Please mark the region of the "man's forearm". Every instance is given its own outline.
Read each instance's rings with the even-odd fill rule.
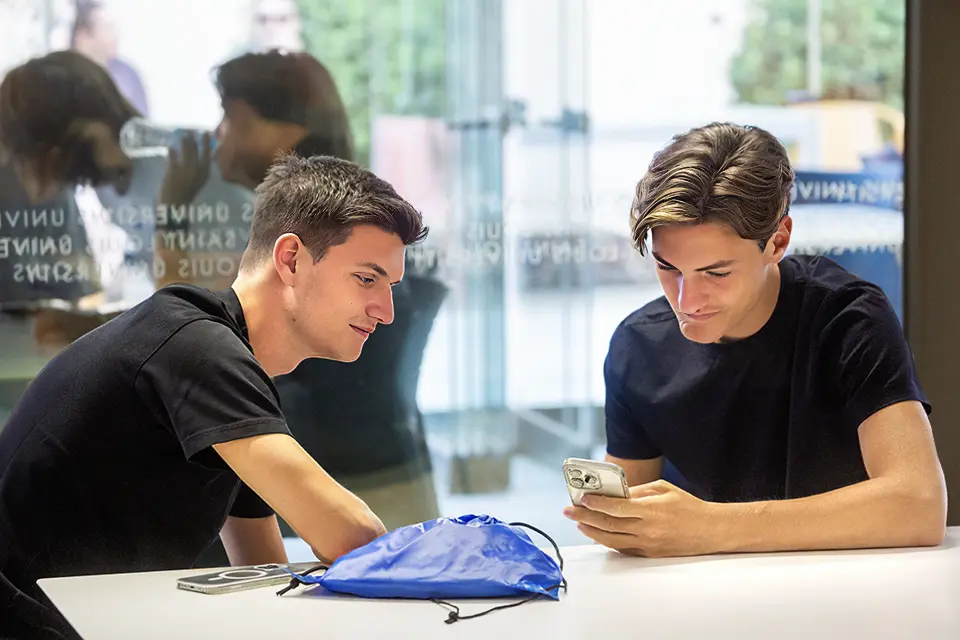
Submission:
[[[718,552],[750,552],[919,546],[935,546],[942,541],[945,531],[946,503],[944,490],[913,488],[891,478],[876,478],[819,495],[799,499],[746,503],[718,504]]]

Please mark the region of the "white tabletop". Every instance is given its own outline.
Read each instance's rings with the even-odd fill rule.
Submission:
[[[960,636],[960,528],[952,528],[944,545],[931,549],[917,549],[748,555],[656,560],[626,557],[595,546],[563,548],[569,589],[558,602],[539,601],[446,626],[446,611],[432,602],[365,600],[300,589],[280,598],[275,587],[216,596],[177,590],[174,579],[192,572],[181,571],[40,580],[39,584],[85,639],[256,638],[481,638],[564,639],[661,638],[782,639],[805,638],[957,640]],[[463,615],[479,611],[500,601],[458,601]]]

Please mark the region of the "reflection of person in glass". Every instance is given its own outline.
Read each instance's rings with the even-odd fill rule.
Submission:
[[[88,57],[107,69],[117,86],[130,103],[144,116],[149,116],[148,102],[145,88],[138,72],[129,64],[118,57],[118,48],[119,36],[117,27],[108,11],[108,3],[103,0],[76,0],[75,9],[75,18],[71,29],[70,48]]]
[[[129,187],[131,162],[119,145],[119,132],[124,123],[137,114],[136,110],[125,100],[105,70],[82,55],[65,51],[56,52],[29,61],[9,71],[0,85],[0,141],[6,154],[12,162],[31,200],[37,203],[54,196],[65,187],[79,184],[112,185],[121,193]]]
[[[35,251],[14,265],[8,254],[0,264],[0,307],[33,307],[51,300],[68,302],[72,312],[44,307],[34,315],[34,334],[39,343],[59,348],[104,320],[86,312],[104,302],[103,288],[110,284],[123,260],[124,234],[103,213],[92,187],[109,186],[124,194],[131,183],[132,161],[119,146],[119,129],[137,111],[124,99],[104,69],[79,53],[64,51],[33,59],[11,70],[0,84],[0,148],[9,163],[2,170],[16,173],[16,189],[3,191],[3,210],[42,211],[60,212],[40,217],[44,225],[9,224],[9,235],[36,239],[57,238],[57,251]]]
[[[329,157],[304,159],[292,155],[279,161],[261,184],[240,272],[231,289],[213,291],[186,284],[169,286],[72,344],[39,374],[20,399],[0,437],[0,637],[76,636],[35,584],[42,577],[189,568],[219,536],[233,566],[287,562],[275,512],[310,545],[319,559],[329,562],[385,533],[382,523],[363,501],[340,485],[291,437],[272,378],[291,371],[306,358],[356,361],[369,338],[394,319],[392,288],[403,277],[405,248],[427,235],[419,212],[396,194],[389,184],[355,164]]]
[[[938,545],[945,535],[946,491],[927,415],[930,410],[897,316],[882,289],[845,271],[825,256],[786,255],[792,231],[789,200],[794,174],[783,145],[772,135],[757,128],[715,123],[677,137],[655,157],[637,188],[632,214],[634,243],[642,253],[649,244],[665,296],[631,314],[615,331],[605,364],[607,459],[624,467],[631,487],[630,500],[587,497],[584,507],[565,511],[592,540],[623,552],[649,556],[670,556],[736,552]],[[665,461],[680,474],[674,483],[666,480]]]
[[[302,36],[302,22],[299,8],[294,0],[257,0],[254,5],[252,39],[253,48],[260,51],[276,49],[291,52],[302,51],[304,47]]]
[[[428,335],[447,289],[431,277],[411,273],[395,288],[396,316],[394,323],[371,336],[360,361],[349,364],[317,359],[305,363],[276,382],[292,432],[334,477],[368,501],[390,529],[439,516],[421,417],[416,402],[417,381]],[[332,77],[324,66],[308,54],[246,54],[227,62],[217,70],[216,80],[225,110],[218,130],[216,159],[224,179],[255,189],[276,153],[290,149],[301,156],[328,155],[351,159],[353,153],[347,115]],[[208,172],[197,159],[204,156],[191,149],[177,156],[192,158],[187,164],[178,161],[169,171],[183,179],[169,180],[168,199],[190,203],[199,186],[191,174]]]

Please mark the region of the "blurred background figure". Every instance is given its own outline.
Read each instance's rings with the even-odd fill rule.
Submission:
[[[75,0],[75,12],[70,37],[70,48],[88,57],[107,69],[120,91],[135,108],[144,116],[149,116],[149,108],[146,90],[137,70],[127,62],[118,57],[119,31],[109,9],[109,3],[105,0]]]
[[[132,162],[119,145],[119,132],[125,122],[139,114],[122,95],[105,70],[84,56],[64,50],[33,59],[11,70],[0,85],[0,140],[5,158],[11,161],[31,201],[37,203],[77,186],[111,185],[120,193],[127,193],[131,178]]]
[[[305,360],[293,373],[275,379],[290,428],[300,443],[337,480],[362,497],[390,529],[439,517],[422,417],[416,402],[420,369],[430,330],[446,294],[446,287],[428,274],[418,273],[409,265],[403,282],[394,288],[395,321],[371,334],[358,361],[346,364],[320,359]],[[210,168],[203,163],[215,161],[224,180],[253,189],[260,183],[279,152],[292,151],[303,156],[328,155],[354,160],[353,143],[347,114],[332,76],[320,62],[306,53],[248,53],[223,63],[215,72],[215,82],[225,111],[216,132],[216,152],[212,157],[196,147],[195,140],[186,137],[183,148],[174,152],[165,181],[165,198],[180,204],[194,201]],[[171,265],[190,259],[189,252],[168,254],[163,259]],[[284,535],[296,535],[283,524]]]
[[[256,0],[254,4],[251,44],[254,51],[262,51],[274,49],[291,52],[297,52],[304,50],[304,43],[302,37],[302,23],[300,10],[295,0]]]
[[[117,313],[110,303],[111,294],[120,283],[127,237],[103,209],[96,190],[124,194],[131,185],[132,163],[119,146],[119,130],[137,112],[119,92],[104,68],[76,52],[61,51],[34,58],[9,70],[0,84],[0,187],[3,221],[0,237],[0,326],[3,332],[3,356],[0,360],[0,418],[48,357]]]

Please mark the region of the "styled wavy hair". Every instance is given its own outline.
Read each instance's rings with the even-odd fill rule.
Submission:
[[[670,224],[696,224],[710,221],[726,223],[742,238],[756,241],[762,250],[788,212],[794,174],[786,150],[776,137],[761,128],[725,123],[713,123],[676,136],[669,144],[655,155],[646,174],[637,185],[631,212],[632,239],[635,247],[643,256],[650,231],[658,226]]]

